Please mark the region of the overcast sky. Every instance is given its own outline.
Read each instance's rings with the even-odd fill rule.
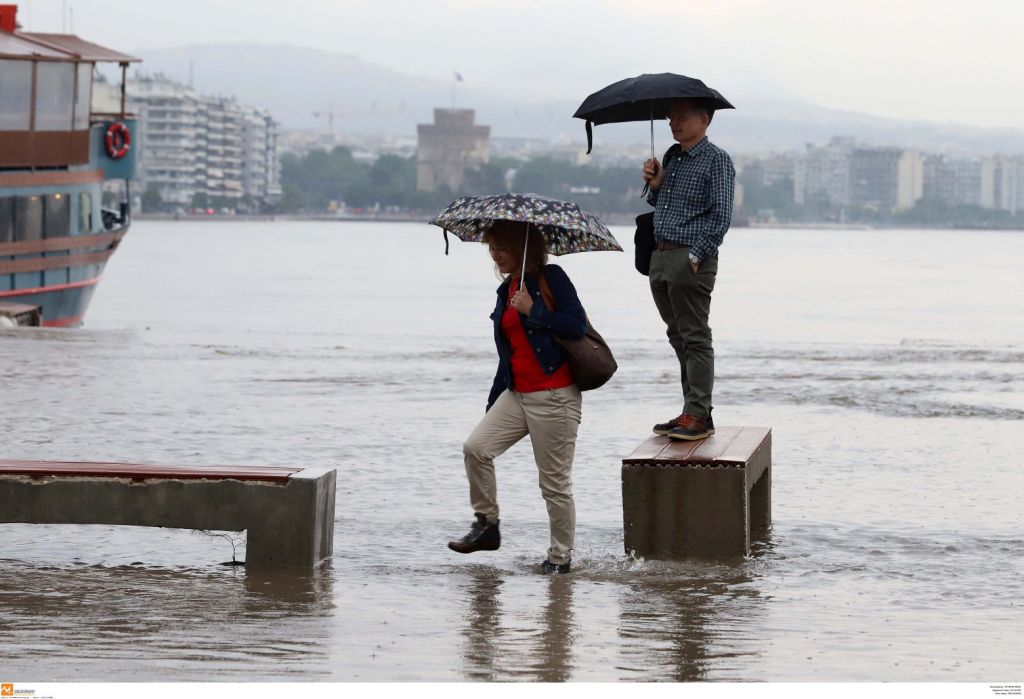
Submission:
[[[742,109],[744,99],[778,94],[831,107],[887,116],[990,126],[1024,126],[1024,0],[548,0],[168,0],[6,0],[19,4],[19,19],[31,31],[61,31],[62,7],[70,8],[76,35],[125,51],[206,43],[245,42],[281,42],[343,52],[411,74],[446,79],[457,69],[468,83],[523,100],[578,99],[618,79],[645,72],[676,72],[702,78]]]

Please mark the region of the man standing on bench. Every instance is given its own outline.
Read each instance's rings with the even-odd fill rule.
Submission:
[[[700,99],[674,101],[670,109],[669,124],[676,143],[668,150],[662,165],[652,158],[644,163],[643,176],[650,189],[648,201],[654,208],[654,234],[656,246],[651,259],[649,279],[655,304],[667,327],[667,336],[679,360],[684,403],[682,415],[653,427],[656,433],[680,440],[699,440],[715,433],[711,415],[714,377],[714,356],[709,318],[711,298],[718,268],[718,249],[730,224],[733,205],[735,172],[730,156],[707,139],[706,132],[715,111]]]

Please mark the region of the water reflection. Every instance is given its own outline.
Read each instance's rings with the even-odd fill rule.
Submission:
[[[243,606],[246,613],[282,613],[292,615],[313,615],[329,613],[335,606],[333,599],[334,580],[329,561],[314,570],[283,568],[255,568],[246,570],[243,580],[245,593]]]
[[[575,582],[572,576],[557,575],[539,579],[532,576],[527,578],[486,567],[470,569],[465,589],[467,614],[462,630],[464,673],[466,679],[491,681],[506,679],[558,682],[571,679],[574,640],[576,629],[573,612],[573,594]],[[543,605],[537,609],[538,584],[544,592]],[[508,596],[507,609],[502,596]]]
[[[0,568],[0,597],[5,631],[18,631],[16,638],[4,643],[4,665],[11,671],[31,672],[33,668],[45,668],[48,681],[92,681],[109,679],[109,669],[117,666],[119,679],[140,681],[181,678],[191,672],[197,677],[243,680],[260,676],[249,664],[254,657],[270,662],[275,678],[325,678],[327,650],[317,639],[328,637],[333,581],[329,569],[310,572],[150,568],[142,566],[45,566],[7,561]],[[52,650],[58,648],[66,663],[53,663]]]
[[[638,578],[624,586],[620,601],[618,634],[624,661],[620,668],[623,679],[687,681],[707,681],[713,665],[718,674],[738,654],[730,647],[741,637],[755,637],[761,614],[759,592],[749,584],[753,581],[746,569],[747,562],[734,566],[707,566],[706,571],[681,571],[667,578],[660,575],[653,579]],[[673,564],[659,563],[657,567],[667,572],[672,571]]]
[[[573,594],[575,581],[571,576],[553,575],[547,581],[548,598],[540,620],[541,634],[537,648],[536,679],[545,682],[560,682],[570,679],[575,631],[573,603]]]
[[[465,674],[468,679],[492,681],[498,678],[499,669],[496,664],[500,656],[499,652],[503,635],[500,593],[504,582],[503,578],[492,569],[485,567],[472,569],[468,574],[469,581],[466,587],[467,609],[465,624],[462,629],[465,669]]]

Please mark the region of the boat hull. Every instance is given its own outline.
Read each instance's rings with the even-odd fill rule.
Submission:
[[[129,229],[127,225],[106,233],[87,236],[75,236],[17,243],[0,244],[0,302],[25,304],[40,307],[43,327],[76,327],[81,325],[95,288],[102,278],[105,265]],[[11,257],[4,253],[15,253]]]
[[[76,327],[81,325],[94,291],[103,274],[101,274],[94,278],[80,282],[0,292],[0,301],[7,301],[36,306],[41,309],[42,327]]]

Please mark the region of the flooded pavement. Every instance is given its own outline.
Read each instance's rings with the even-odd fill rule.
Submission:
[[[632,560],[623,553],[619,464],[655,422],[679,411],[674,359],[630,254],[592,253],[555,260],[569,271],[592,318],[614,348],[621,370],[606,388],[585,395],[576,465],[577,547],[570,576],[540,576],[548,529],[528,443],[518,445],[497,462],[503,541],[500,551],[460,557],[444,546],[470,523],[460,444],[481,416],[494,365],[489,319],[495,282],[483,247],[456,243],[447,259],[434,229],[410,224],[140,223],[127,238],[98,290],[85,328],[73,331],[0,331],[3,458],[330,466],[339,470],[334,558],[314,573],[230,568],[231,543],[180,530],[52,525],[0,525],[0,630],[5,676],[37,681],[256,680],[994,681],[1018,678],[1024,627],[1020,495],[1024,490],[1024,327],[1016,262],[1024,258],[1024,235],[915,231],[731,231],[724,246],[712,317],[717,349],[716,423],[773,427],[773,529],[747,558],[713,563]],[[996,261],[946,254],[962,235],[979,235],[1002,253]],[[893,256],[879,261],[873,253],[882,237]],[[292,252],[285,258],[276,251],[285,236]],[[985,282],[967,271],[985,265]]]

